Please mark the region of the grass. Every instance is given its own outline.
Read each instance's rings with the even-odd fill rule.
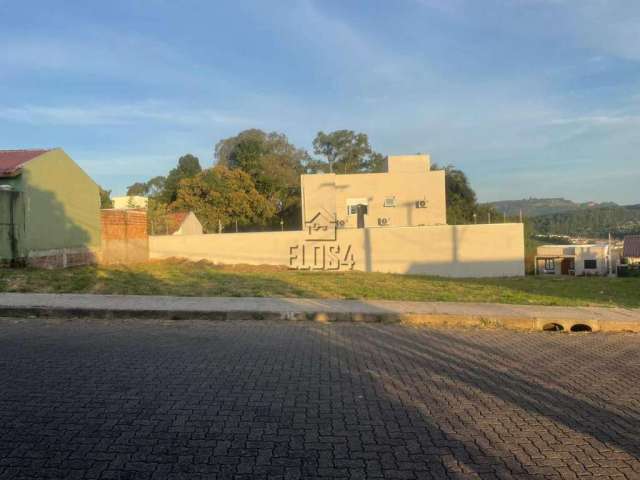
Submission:
[[[262,266],[221,266],[203,262],[169,260],[126,266],[77,267],[64,270],[0,269],[0,291],[7,292],[130,294],[194,296],[256,296],[407,300],[414,301],[448,301],[577,306],[605,306],[640,307],[640,278],[564,277],[534,277],[483,279],[452,279],[411,275],[353,272],[334,273],[330,272],[295,271],[280,267]]]

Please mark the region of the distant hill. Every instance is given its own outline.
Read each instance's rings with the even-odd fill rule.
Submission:
[[[606,238],[610,233],[616,237],[621,237],[628,234],[640,234],[640,208],[636,206],[616,206],[609,207],[583,208],[565,212],[534,216],[529,218],[534,232],[538,234],[552,234],[576,236],[583,236],[597,238]]]
[[[617,203],[611,202],[600,203],[592,202],[578,203],[562,198],[528,198],[530,199],[499,201],[486,203],[501,213],[506,213],[507,216],[516,217],[522,212],[523,216],[530,217],[560,213],[586,209],[618,207]]]
[[[531,198],[520,200],[491,202],[486,204],[501,213],[506,213],[507,217],[517,218],[521,211],[527,222],[531,227],[531,232],[540,235],[558,235],[579,236],[597,238],[606,238],[610,233],[616,237],[621,237],[627,234],[640,234],[640,204],[621,206],[613,202],[598,203],[594,202],[577,203],[563,198]]]

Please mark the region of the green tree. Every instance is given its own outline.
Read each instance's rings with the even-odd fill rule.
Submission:
[[[162,189],[158,196],[165,204],[170,204],[176,201],[177,197],[178,187],[181,180],[191,178],[200,173],[202,169],[198,158],[191,154],[187,154],[179,158],[177,167],[171,170],[165,180],[162,184]],[[156,177],[152,180],[158,180],[163,177]],[[151,184],[148,188],[152,189],[155,185]]]
[[[106,190],[101,187],[99,187],[100,200],[101,206],[100,208],[103,209],[113,208],[113,203],[111,199],[111,190]]]
[[[382,166],[384,162],[384,156],[373,151],[369,143],[368,136],[363,133],[356,133],[351,130],[338,130],[330,133],[318,132],[313,142],[314,153],[323,156],[326,160],[326,165],[324,166],[315,161],[309,165],[313,171],[325,171],[337,173],[352,173],[382,171]]]
[[[126,191],[127,196],[147,196],[148,192],[148,186],[146,182],[137,182],[127,187],[127,193]]]
[[[478,223],[487,223],[490,214],[493,222],[500,221],[501,217],[494,209],[487,205],[478,204],[476,194],[471,186],[465,173],[451,165],[442,168],[434,163],[432,170],[445,170],[445,184],[447,215],[447,223],[451,225],[474,223],[474,213]]]
[[[215,156],[217,160],[217,165],[241,170],[249,175],[254,182],[256,190],[272,204],[274,213],[269,223],[276,224],[283,218],[288,227],[300,228],[300,176],[305,170],[305,165],[309,160],[309,154],[304,150],[296,147],[290,143],[285,135],[277,132],[266,133],[256,129],[244,130],[234,137],[221,140],[215,147]]]
[[[163,235],[168,233],[167,217],[169,210],[165,203],[153,197],[149,199],[147,209],[148,226],[150,235]]]
[[[250,175],[239,169],[230,169],[225,166],[219,165],[213,168],[205,170],[193,177],[181,180],[178,189],[177,199],[173,206],[176,210],[189,210],[194,212],[201,222],[206,232],[217,232],[219,221],[222,226],[228,226],[237,221],[239,225],[264,224],[272,217],[275,212],[273,205],[257,190]]]

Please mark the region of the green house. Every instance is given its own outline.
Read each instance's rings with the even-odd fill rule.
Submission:
[[[0,151],[0,265],[27,265],[51,268],[85,264],[94,262],[100,246],[100,207],[99,186],[61,149],[45,150],[22,150]]]

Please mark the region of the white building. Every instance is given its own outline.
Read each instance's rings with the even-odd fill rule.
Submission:
[[[148,204],[148,198],[141,196],[121,196],[119,197],[113,197],[112,200],[114,209],[142,208],[147,208]]]
[[[537,254],[535,258],[535,264],[536,274],[574,275],[578,276],[593,275],[607,275],[611,272],[614,272],[619,260],[619,255],[607,244],[588,244],[584,245],[544,245],[537,248]]]

